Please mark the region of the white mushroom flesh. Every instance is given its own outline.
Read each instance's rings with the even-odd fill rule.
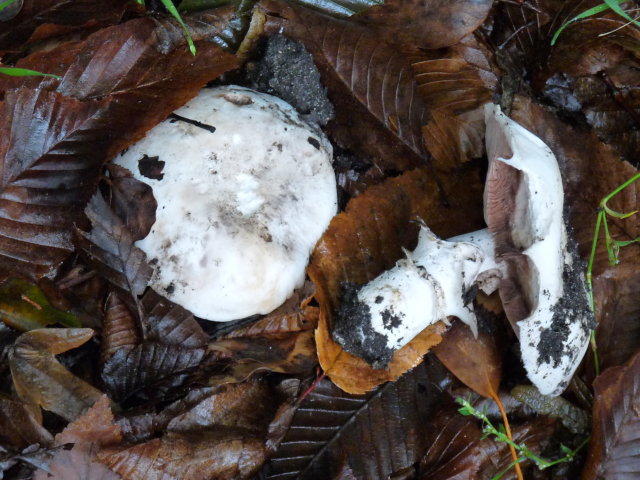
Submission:
[[[202,90],[199,95],[149,132],[145,138],[121,154],[115,162],[131,170],[136,177],[151,186],[158,203],[156,222],[148,236],[137,244],[147,255],[155,269],[151,283],[153,289],[204,319],[226,321],[270,312],[284,302],[303,281],[310,252],[337,211],[337,195],[334,174],[331,164],[332,148],[325,136],[302,121],[292,107],[279,99],[243,88],[231,86]],[[161,173],[149,174],[142,168],[144,162],[152,161]]]

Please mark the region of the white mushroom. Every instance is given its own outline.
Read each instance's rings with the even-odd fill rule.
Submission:
[[[565,389],[586,350],[593,318],[588,309],[586,290],[579,259],[575,251],[567,248],[567,232],[563,216],[564,196],[559,168],[552,152],[541,140],[504,115],[496,105],[486,107],[486,137],[489,166],[484,198],[485,218],[489,229],[444,241],[439,239],[425,226],[421,228],[418,246],[393,268],[357,290],[347,288],[342,308],[338,313],[333,336],[345,349],[365,359],[375,367],[384,367],[390,360],[394,351],[405,345],[424,328],[440,320],[447,322],[447,316],[457,316],[477,333],[476,320],[471,303],[476,286],[489,293],[498,287],[507,314],[520,338],[523,362],[529,377],[543,394],[558,395]]]
[[[337,194],[334,174],[331,166],[332,148],[325,136],[302,121],[292,107],[277,98],[240,87],[221,87],[204,90],[195,98],[149,132],[145,138],[121,154],[115,161],[133,172],[136,177],[151,186],[158,203],[156,221],[147,237],[135,244],[146,253],[155,270],[149,286],[205,320],[226,321],[270,312],[284,302],[303,281],[309,254],[337,211]]]

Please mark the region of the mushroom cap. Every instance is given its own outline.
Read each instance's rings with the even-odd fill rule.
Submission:
[[[484,195],[485,220],[494,237],[497,260],[506,265],[506,273],[500,284],[500,293],[506,313],[520,339],[523,363],[530,379],[543,394],[559,395],[566,387],[587,349],[590,331],[594,326],[593,314],[589,311],[582,264],[575,250],[568,249],[568,236],[564,218],[564,195],[560,171],[555,156],[544,142],[502,113],[498,105],[487,105],[485,112],[487,149],[489,165]]]
[[[147,237],[136,243],[146,254],[154,268],[150,286],[159,293],[207,320],[226,321],[270,312],[284,302],[303,281],[309,254],[337,211],[337,195],[335,179],[331,164],[332,148],[325,136],[302,121],[292,107],[278,98],[240,87],[229,86],[203,90],[192,100],[150,131],[146,137],[119,155],[114,162],[131,170],[135,177],[152,187],[158,204],[155,223]]]

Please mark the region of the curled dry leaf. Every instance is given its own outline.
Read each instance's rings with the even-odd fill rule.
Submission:
[[[463,187],[461,178],[456,186],[457,195],[450,200],[467,215],[456,221],[440,203],[435,183],[426,169],[418,169],[371,188],[348,204],[345,212],[335,217],[316,247],[308,271],[317,288],[316,296],[321,308],[319,326],[316,332],[316,342],[321,366],[333,381],[349,393],[363,393],[386,381],[395,379],[419,363],[426,352],[441,339],[440,335],[446,328],[441,322],[425,330],[404,348],[396,352],[387,370],[374,370],[363,360],[344,351],[331,339],[332,315],[340,304],[343,284],[349,282],[358,285],[365,283],[393,265],[402,255],[402,247],[410,249],[416,246],[418,227],[416,218],[423,218],[439,236],[448,237],[481,226],[478,209],[481,187],[478,177],[471,172]]]
[[[317,363],[317,358],[313,330],[318,326],[319,308],[309,305],[313,291],[306,292],[298,290],[285,304],[263,318],[245,327],[241,327],[222,337],[210,342],[208,348],[210,360],[230,362],[229,368],[224,373],[241,382],[256,371],[272,371],[282,373],[300,373],[309,372]]]
[[[71,423],[60,433],[55,438],[55,445],[74,444],[70,450],[58,450],[52,458],[46,470],[38,470],[34,475],[34,480],[89,480],[118,480],[120,477],[110,470],[103,464],[97,461],[96,454],[99,449],[106,446],[120,443],[122,439],[120,428],[115,424],[108,397],[103,394],[90,409]]]
[[[640,476],[640,353],[637,353],[626,365],[608,369],[594,381],[595,401],[593,411],[593,431],[586,464],[582,476],[583,480],[599,479],[614,480],[631,480]]]
[[[3,428],[0,432],[0,441],[5,445],[9,445],[18,450],[37,443],[43,446],[49,446],[53,443],[53,439],[51,435],[42,425],[42,417],[40,409],[23,401],[19,401],[1,393],[0,395],[0,424]]]
[[[385,40],[390,39],[412,49],[436,49],[450,46],[474,31],[483,23],[494,3],[490,0],[390,0],[381,5],[374,6],[361,13],[357,18],[372,26]]]
[[[121,299],[117,292],[110,292],[106,301],[101,344],[100,355],[102,365],[115,353],[119,350],[129,350],[135,347],[141,340],[135,318],[127,306]]]
[[[174,418],[167,426],[167,432],[160,438],[130,446],[120,446],[102,450],[98,457],[117,473],[128,479],[146,479],[151,476],[185,480],[206,478],[227,479],[237,479],[250,478],[264,462],[267,451],[266,440],[271,437],[272,425],[277,424],[286,413],[287,409],[278,408],[286,399],[286,394],[264,382],[251,381],[240,384],[227,385],[210,389],[210,393],[187,412]]]
[[[85,410],[95,403],[102,394],[99,390],[72,374],[57,361],[55,355],[77,347],[88,341],[93,335],[92,329],[38,329],[23,334],[17,339],[8,356],[14,386],[17,393],[24,401],[38,405],[61,416],[69,421],[75,420]]]
[[[3,282],[0,286],[0,317],[4,323],[20,331],[26,331],[45,327],[57,323],[69,327],[79,327],[80,325],[76,317],[68,312],[62,311],[52,306],[42,290],[38,286],[21,279],[15,278]]]
[[[389,383],[366,395],[353,395],[345,393],[326,379],[320,382],[301,404],[294,415],[292,424],[280,447],[263,471],[267,479],[294,478],[298,479],[337,478],[335,474],[341,468],[351,472],[357,478],[380,479],[389,478],[392,473],[411,466],[423,456],[428,447],[427,435],[439,401],[441,390],[449,380],[446,371],[438,362],[428,358],[425,362],[403,376],[395,382]]]
[[[0,104],[0,128],[7,133],[0,138],[0,160],[3,174],[0,180],[0,197],[4,203],[0,215],[0,266],[7,272],[17,271],[30,277],[54,276],[59,265],[73,250],[71,239],[74,223],[83,224],[82,208],[94,190],[102,164],[196,94],[204,84],[236,65],[235,57],[202,38],[207,35],[215,35],[222,30],[232,12],[228,11],[195,38],[199,54],[194,59],[187,53],[185,40],[179,28],[169,21],[141,18],[100,30],[80,42],[64,44],[49,51],[31,54],[18,62],[18,66],[61,75],[61,80],[38,77],[0,77],[0,92],[4,92],[4,99]]]
[[[124,222],[127,230],[136,241],[146,237],[156,219],[155,214],[157,203],[154,197],[152,187],[134,178],[131,172],[126,169],[115,164],[108,164],[107,168],[109,173],[109,182],[111,189],[111,206],[116,215]]]
[[[134,305],[138,295],[143,293],[151,277],[153,270],[147,262],[145,253],[134,245],[134,239],[124,223],[112,210],[99,192],[95,192],[84,212],[92,224],[91,232],[86,232],[76,228],[77,240],[81,249],[85,254],[89,263],[100,272],[102,276],[112,284],[133,297],[132,301]]]

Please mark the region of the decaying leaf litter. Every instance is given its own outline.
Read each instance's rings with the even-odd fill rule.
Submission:
[[[144,8],[134,2],[24,1],[16,16],[0,19],[1,63],[61,77],[0,76],[0,153],[2,160],[0,255],[4,282],[0,288],[1,329],[0,462],[5,478],[113,478],[493,478],[517,478],[508,444],[485,434],[489,425],[458,412],[454,398],[468,399],[468,406],[496,425],[503,421],[494,399],[508,418],[524,478],[634,478],[640,475],[637,370],[639,347],[637,245],[622,246],[615,267],[601,243],[592,266],[598,358],[591,349],[561,398],[542,397],[527,385],[515,338],[498,298],[478,295],[473,302],[480,328],[477,341],[460,322],[434,324],[396,353],[388,367],[379,371],[333,342],[331,332],[346,289],[362,285],[393,265],[416,244],[420,218],[442,239],[483,228],[482,195],[486,170],[483,107],[492,101],[551,148],[562,172],[567,217],[582,259],[589,259],[599,201],[637,173],[639,28],[608,5],[637,16],[636,3],[613,1],[564,29],[552,48],[550,39],[565,22],[601,3],[596,1],[415,1],[300,3],[272,0],[211,8],[185,0],[179,7],[198,54],[191,56],[182,27],[153,1]],[[340,210],[312,253],[307,282],[282,306],[268,315],[222,324],[203,321],[146,287],[152,268],[135,244],[154,225],[156,204],[150,189],[108,161],[208,85],[239,83],[285,98],[309,121],[319,123],[332,139]],[[637,215],[610,217],[607,230],[619,242],[639,237]],[[608,205],[614,212],[633,212],[638,208],[635,182],[612,198]],[[536,458],[566,460],[541,471]]]

